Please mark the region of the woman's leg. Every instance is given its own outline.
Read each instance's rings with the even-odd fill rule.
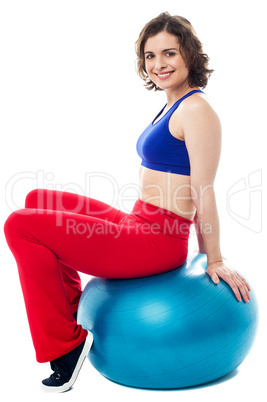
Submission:
[[[95,217],[59,211],[30,209],[30,208],[11,213],[5,224],[5,233],[8,244],[17,262],[24,297],[33,341],[36,351],[36,357],[39,362],[51,361],[71,351],[83,342],[87,334],[74,320],[62,275],[61,263],[75,270],[96,276],[115,278],[125,278],[143,276],[159,273],[165,265],[170,269],[175,268],[175,262],[170,261],[171,253],[177,252],[177,242],[175,237],[158,234],[148,235],[148,228],[143,232],[140,226],[131,226],[115,224]]]
[[[97,217],[111,222],[115,222],[120,220],[127,214],[114,208],[107,204],[95,199],[72,193],[52,190],[37,189],[30,192],[26,197],[25,204],[25,208],[64,211],[84,215]],[[58,261],[59,268],[61,269],[63,283],[64,283],[66,293],[69,301],[72,313],[77,312],[79,301],[82,293],[80,276],[76,270],[69,267],[62,262]]]
[[[28,208],[12,213],[7,220],[5,226],[5,235],[10,248],[17,262],[23,292],[33,340],[36,351],[36,355],[39,362],[51,361],[69,352],[82,343],[87,334],[74,320],[62,273],[62,264],[73,270],[96,276],[112,278],[127,278],[153,275],[177,267],[187,251],[187,241],[151,228],[145,219],[143,225],[132,216],[111,208],[110,214],[106,215],[102,212],[103,219],[93,216],[56,210]]]

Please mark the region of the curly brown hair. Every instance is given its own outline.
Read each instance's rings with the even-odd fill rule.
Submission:
[[[189,21],[183,17],[179,16],[172,16],[166,11],[146,24],[142,30],[136,43],[137,65],[137,72],[141,78],[145,81],[145,85],[148,90],[161,90],[149,77],[146,71],[145,64],[144,47],[147,39],[163,31],[165,31],[176,36],[180,45],[180,51],[182,56],[189,71],[188,82],[190,87],[196,86],[201,88],[205,88],[211,74],[214,70],[208,68],[209,57],[203,51],[202,44],[196,35],[194,29]]]

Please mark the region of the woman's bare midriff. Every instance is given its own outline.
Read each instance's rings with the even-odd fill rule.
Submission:
[[[196,209],[193,202],[191,195],[190,180],[190,176],[176,174],[163,172],[154,170],[141,166],[139,172],[140,194],[140,199],[145,202],[152,204],[158,207],[166,209],[184,218],[192,220],[195,214]]]

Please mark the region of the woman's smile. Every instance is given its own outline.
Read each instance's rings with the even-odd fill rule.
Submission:
[[[169,71],[171,72],[159,73],[155,73],[160,80],[165,80],[169,78],[173,73],[175,71]]]

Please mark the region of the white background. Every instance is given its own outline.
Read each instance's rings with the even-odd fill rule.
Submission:
[[[215,71],[205,91],[220,116],[223,128],[223,147],[221,161],[216,181],[216,192],[221,225],[221,243],[224,256],[247,277],[256,292],[261,314],[258,336],[251,352],[239,369],[226,379],[206,386],[176,391],[146,391],[119,386],[103,378],[87,361],[73,390],[65,394],[45,395],[39,389],[40,381],[50,373],[48,364],[37,364],[29,333],[15,261],[6,244],[2,228],[0,233],[1,263],[1,389],[7,401],[24,396],[45,400],[102,400],[113,397],[118,401],[146,401],[173,400],[192,401],[200,398],[206,401],[223,401],[227,398],[248,401],[256,397],[258,401],[266,400],[266,328],[266,233],[265,211],[266,149],[266,26],[264,1],[229,1],[217,2],[213,0],[109,1],[30,0],[19,1],[7,0],[0,3],[0,63],[1,141],[0,152],[1,174],[1,227],[11,211],[23,207],[26,193],[36,187],[72,191],[103,200],[128,211],[137,197],[138,169],[140,162],[135,149],[136,139],[165,103],[165,94],[146,91],[135,71],[135,42],[143,25],[163,11],[184,16],[191,21],[210,58],[210,65]],[[196,248],[196,237],[192,232],[189,249]],[[84,284],[90,279],[83,275]]]

